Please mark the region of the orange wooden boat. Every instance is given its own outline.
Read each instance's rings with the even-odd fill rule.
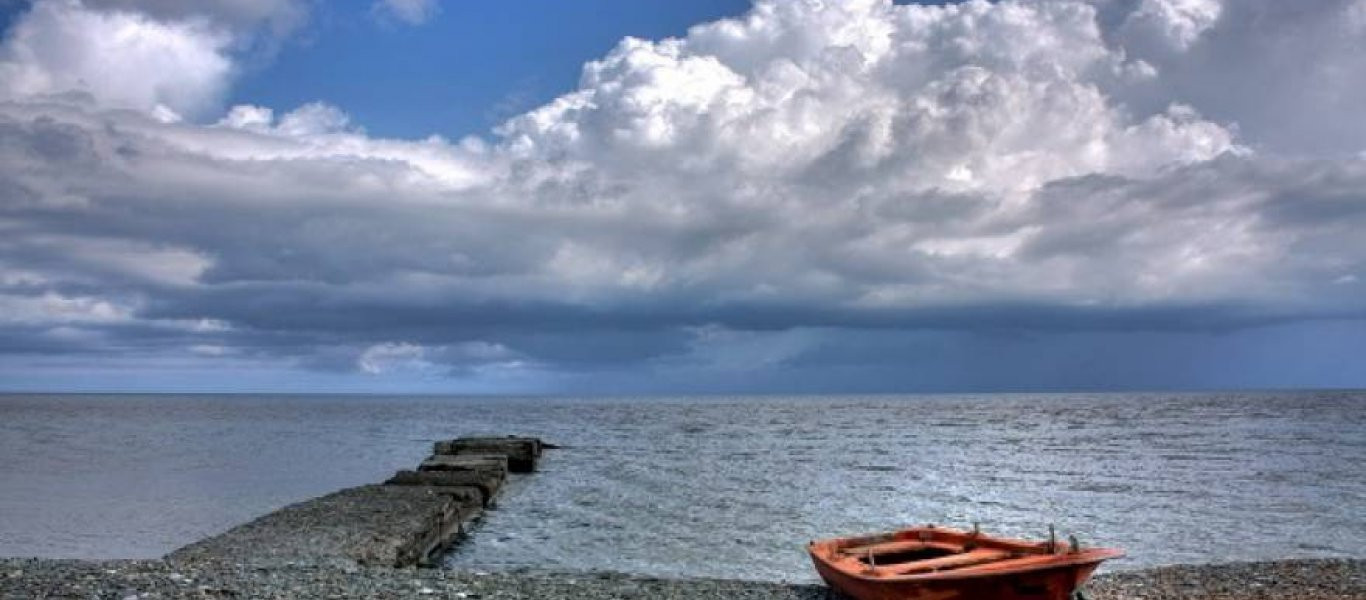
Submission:
[[[971,531],[928,525],[877,535],[829,539],[810,542],[808,550],[821,577],[832,587],[857,600],[1071,600],[1079,596],[1077,590],[1103,560],[1124,556],[1122,550],[1102,548],[1081,548],[1074,538],[1069,542],[1058,542],[1050,529],[1050,540],[1041,542],[986,536],[976,528]]]

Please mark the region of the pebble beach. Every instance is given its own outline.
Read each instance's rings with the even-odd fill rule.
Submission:
[[[646,598],[674,600],[822,600],[840,598],[822,585],[707,579],[658,579],[610,573],[485,572],[438,569],[363,567],[336,562],[283,564],[133,560],[94,561],[10,558],[0,560],[0,598],[5,600],[70,598],[119,600],[256,598],[269,599],[300,598],[407,598],[597,600]],[[1167,567],[1097,575],[1086,588],[1091,600],[1366,600],[1366,559],[1318,559]]]

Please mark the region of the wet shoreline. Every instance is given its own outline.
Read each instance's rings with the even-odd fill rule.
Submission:
[[[104,598],[145,600],[155,598],[390,598],[411,597],[467,599],[521,598],[550,600],[651,598],[689,600],[740,598],[752,600],[823,600],[834,597],[824,585],[709,579],[668,579],[596,572],[565,573],[522,571],[489,573],[446,569],[367,567],[339,561],[312,562],[250,563],[215,561],[135,560],[98,561],[26,558],[0,558],[0,599],[57,598]],[[1172,566],[1097,575],[1086,588],[1091,600],[1342,600],[1366,598],[1366,559],[1310,559],[1243,563]]]

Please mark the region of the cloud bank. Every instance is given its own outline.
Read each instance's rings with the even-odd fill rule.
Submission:
[[[1366,102],[1366,0],[1296,3],[1202,0],[970,2],[945,6],[894,5],[877,0],[759,2],[744,16],[696,26],[676,40],[623,39],[609,54],[585,65],[578,89],[508,121],[486,138],[399,140],[371,137],[336,107],[317,102],[280,114],[261,106],[216,107],[251,36],[298,26],[298,6],[267,1],[180,13],[176,3],[40,1],[7,33],[0,59],[0,314],[1,373],[130,363],[170,370],[208,365],[386,376],[495,389],[680,385],[699,380],[780,382],[823,369],[845,382],[897,373],[896,386],[996,380],[1001,387],[1047,385],[1047,375],[1122,334],[1145,336],[1136,351],[1185,344],[1191,335],[1258,336],[1276,328],[1335,321],[1355,332],[1366,311],[1366,131],[1357,112]],[[959,351],[998,366],[997,376],[957,372],[942,357]],[[1031,364],[1019,336],[1055,339],[1053,359]]]

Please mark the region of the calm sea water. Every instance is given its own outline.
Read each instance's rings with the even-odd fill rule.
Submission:
[[[424,457],[432,440],[467,434],[531,433],[567,447],[549,453],[540,473],[516,479],[466,544],[447,560],[452,567],[486,569],[523,567],[782,580],[813,580],[802,546],[808,539],[928,522],[968,525],[976,520],[990,533],[1043,536],[1050,522],[1090,543],[1125,547],[1131,557],[1111,566],[1123,569],[1155,564],[1316,556],[1359,556],[1366,535],[1366,393],[1227,393],[1223,394],[1155,394],[595,399],[270,396],[0,396],[0,555],[64,557],[152,557],[292,502],[352,485],[376,482]]]

